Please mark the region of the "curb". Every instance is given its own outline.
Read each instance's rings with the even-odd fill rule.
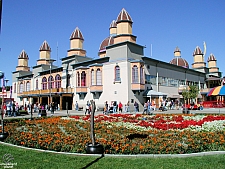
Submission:
[[[58,154],[72,155],[79,156],[93,156],[102,157],[100,156],[109,157],[122,157],[126,158],[130,157],[137,158],[183,158],[194,157],[203,156],[216,155],[220,155],[225,154],[225,151],[215,151],[201,152],[197,153],[181,154],[138,154],[134,155],[116,154],[103,154],[105,155],[99,154],[92,154],[74,153],[64,152],[60,152],[49,150],[45,150],[33,148],[26,147],[10,144],[11,143],[0,142],[0,144],[6,145],[8,146],[20,148],[24,149],[37,151],[41,152],[45,152],[49,153]]]

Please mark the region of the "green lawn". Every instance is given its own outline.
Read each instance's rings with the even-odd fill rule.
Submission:
[[[2,158],[5,154],[11,154],[14,158],[13,163],[17,163],[17,166],[13,166],[13,168],[24,169],[80,169],[85,168],[92,169],[96,168],[97,169],[122,169],[120,168],[129,169],[148,169],[150,168],[157,169],[212,169],[210,168],[216,169],[220,169],[225,168],[225,155],[217,155],[196,157],[184,158],[144,158],[112,157],[96,157],[84,156],[68,155],[49,153],[32,150],[28,150],[20,148],[13,147],[0,144],[0,163],[3,163]],[[0,168],[4,168],[1,165]]]

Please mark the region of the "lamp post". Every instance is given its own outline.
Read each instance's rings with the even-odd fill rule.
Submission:
[[[50,86],[49,84],[50,90],[50,102],[51,110],[51,114],[55,113],[54,112],[53,108],[54,110],[54,106],[52,106],[52,81],[51,77],[52,71],[52,64],[55,60],[50,59],[49,61],[50,65]]]
[[[4,141],[8,136],[9,135],[7,131],[6,133],[4,130],[4,100],[3,87],[2,90],[2,99],[1,114],[1,120],[2,132],[0,134],[0,141]],[[4,73],[0,71],[0,79],[1,79],[5,80],[3,79],[4,77]]]

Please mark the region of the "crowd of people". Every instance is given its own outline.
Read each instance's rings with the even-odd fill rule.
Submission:
[[[36,113],[36,112],[40,113],[40,110],[51,111],[51,114],[54,114],[54,111],[59,110],[59,105],[53,102],[48,105],[49,104],[44,104],[36,103],[32,104],[28,103],[29,104],[20,105],[14,101],[9,101],[3,104],[3,116],[6,117],[10,117],[14,116],[15,117],[21,114],[19,113],[22,111],[24,111],[28,113],[28,114],[32,113]]]

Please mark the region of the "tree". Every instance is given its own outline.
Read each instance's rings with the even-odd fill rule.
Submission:
[[[199,92],[199,91],[198,87],[194,85],[190,85],[190,86],[187,87],[189,88],[183,89],[182,93],[183,99],[184,97],[185,105],[187,100],[188,101],[190,99],[196,99]]]

